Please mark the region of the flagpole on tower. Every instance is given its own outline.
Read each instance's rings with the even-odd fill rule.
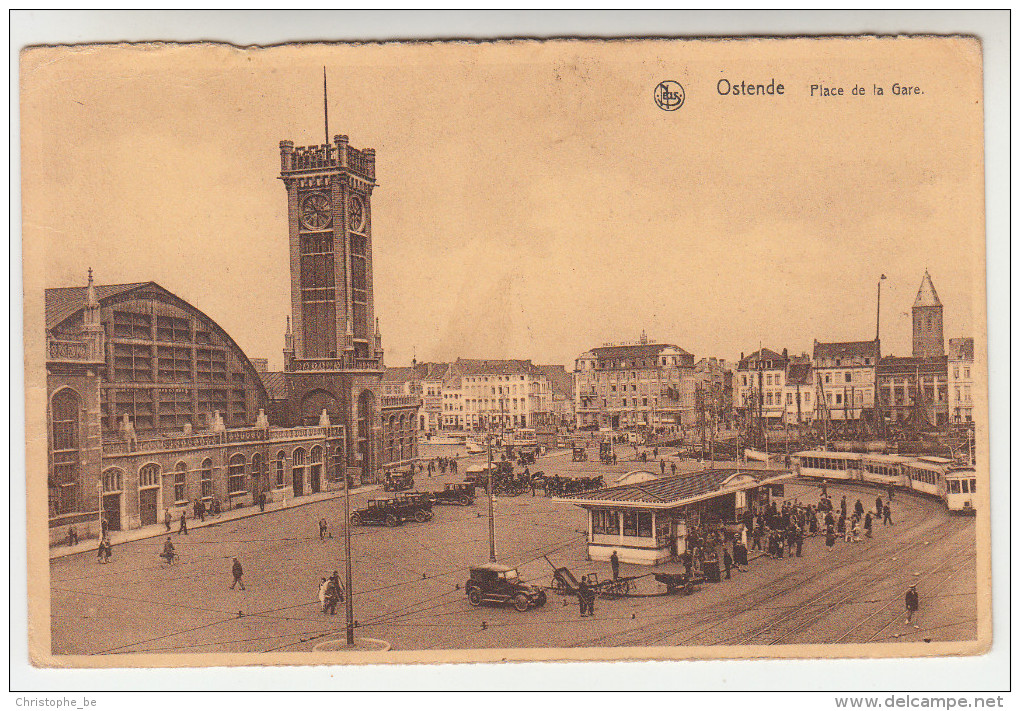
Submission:
[[[324,133],[325,139],[324,144],[328,149],[329,143],[328,114],[328,102],[327,85],[326,68],[324,65],[323,70],[323,84],[324,106]]]

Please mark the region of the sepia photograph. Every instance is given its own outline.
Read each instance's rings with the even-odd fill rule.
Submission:
[[[258,47],[163,43],[30,47],[20,53],[20,124],[30,656],[37,667],[148,667],[465,662],[968,656],[986,653],[992,642],[990,503],[998,476],[989,469],[982,42],[967,36],[346,43]]]

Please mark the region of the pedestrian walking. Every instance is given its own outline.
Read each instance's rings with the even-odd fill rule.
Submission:
[[[104,534],[100,540],[98,545],[97,552],[97,561],[100,563],[105,563],[106,545],[107,538]]]
[[[331,577],[326,582],[326,586],[323,611],[326,614],[335,615],[337,605],[340,600],[340,591],[337,580]]]
[[[613,550],[610,559],[611,568],[612,570],[613,580],[619,580],[619,575],[620,567],[619,558],[616,550]]]
[[[184,510],[182,510],[180,516],[179,529],[178,534],[188,535],[188,530],[186,518],[186,514]]]
[[[883,525],[894,525],[894,524],[891,518],[891,509],[888,503],[885,503],[883,510]]]
[[[731,579],[731,568],[733,564],[733,560],[728,549],[724,549],[723,559],[723,563],[725,570],[725,575],[726,579]]]
[[[168,565],[172,565],[176,557],[175,552],[175,548],[169,536],[168,536],[164,544],[163,551],[160,555],[161,558],[165,559]]]
[[[836,540],[836,533],[833,527],[829,525],[826,531],[826,545],[827,549],[831,552],[835,544]]]
[[[670,463],[671,473],[674,477],[675,476],[677,472],[677,466],[676,462],[672,462]]]
[[[246,590],[242,580],[243,572],[242,566],[238,559],[234,556],[232,568],[233,581],[229,589],[234,589],[236,585],[239,585],[241,590]]]
[[[858,517],[863,516],[865,510],[863,505],[860,499],[857,499],[854,508],[855,513]]]
[[[905,599],[906,617],[905,624],[912,624],[916,628],[920,628],[915,618],[919,608],[919,597],[915,585],[910,586],[905,595]]]
[[[799,528],[795,533],[796,555],[798,557],[802,557],[802,549],[804,537],[802,532]]]
[[[101,536],[104,537],[108,534],[109,526],[107,519],[106,520],[105,516],[101,518]]]
[[[266,503],[267,499],[265,494],[263,491],[259,496],[258,500],[261,512],[265,512]]]
[[[660,471],[661,475],[664,475],[665,471],[665,461],[664,459],[660,459]]]
[[[322,577],[318,589],[318,598],[321,610],[325,614],[327,609],[326,602],[326,598],[327,590],[329,586],[327,577]]]
[[[864,519],[864,526],[865,536],[868,538],[872,538],[872,529],[873,521],[871,512],[867,512]]]
[[[875,502],[876,502],[875,509],[875,515],[880,516],[883,511],[883,501],[881,496],[877,496]]]
[[[840,506],[842,515],[845,519],[847,512],[847,500],[844,494],[841,499],[841,502]]]
[[[583,617],[587,615],[588,606],[587,601],[589,590],[588,579],[587,575],[581,577],[581,579],[578,585],[577,597],[578,597],[580,617]]]
[[[166,530],[166,532],[171,532],[172,517],[168,507],[165,511],[164,521]]]
[[[77,545],[79,542],[79,538],[76,530],[73,525],[69,526],[68,533],[68,545]]]

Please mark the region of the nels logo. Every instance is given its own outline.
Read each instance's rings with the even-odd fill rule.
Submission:
[[[685,98],[684,88],[678,82],[670,80],[660,82],[655,88],[653,95],[656,105],[661,109],[665,111],[675,111],[683,105]]]

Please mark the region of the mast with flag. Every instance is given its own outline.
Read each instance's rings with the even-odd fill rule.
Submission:
[[[327,85],[326,68],[324,65],[323,70],[323,85],[324,107],[324,145],[328,152],[330,142],[328,124],[328,102]]]

